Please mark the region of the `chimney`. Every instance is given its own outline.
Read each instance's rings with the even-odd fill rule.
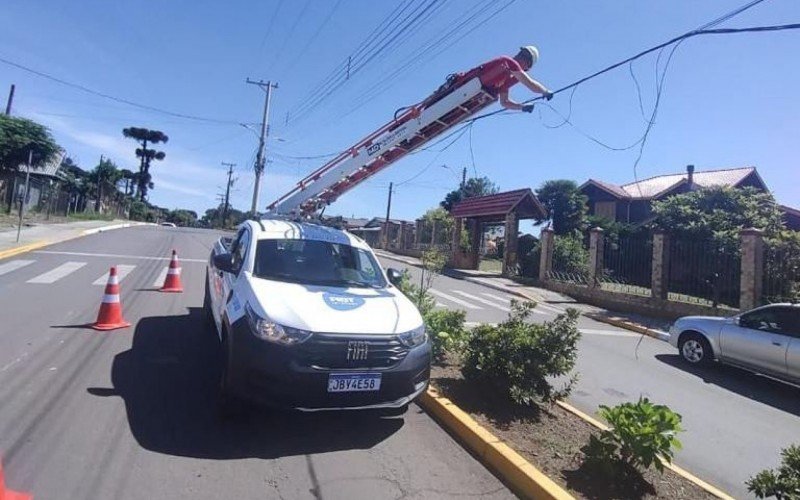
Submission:
[[[687,181],[690,189],[693,189],[694,181],[693,177],[694,175],[695,166],[693,165],[687,165],[686,169],[687,173]]]

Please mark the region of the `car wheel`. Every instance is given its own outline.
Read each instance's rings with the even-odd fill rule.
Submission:
[[[688,333],[681,336],[679,346],[679,350],[682,358],[687,362],[693,365],[708,365],[713,359],[713,353],[710,344],[704,336],[696,333]]]
[[[203,306],[203,310],[205,314],[206,319],[209,325],[213,325],[214,321],[211,307],[211,303],[210,290],[208,282],[208,276],[206,276],[205,285],[205,289]]]
[[[227,336],[225,335],[220,346],[221,367],[217,395],[217,415],[222,420],[230,420],[240,416],[244,413],[245,407],[241,399],[232,393],[230,389],[229,378],[229,362]]]

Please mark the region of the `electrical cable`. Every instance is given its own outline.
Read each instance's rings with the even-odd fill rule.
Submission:
[[[73,83],[40,71],[31,68],[4,58],[0,57],[0,62],[27,72],[86,93],[138,108],[170,116],[191,120],[211,123],[224,124],[239,124],[239,122],[234,120],[228,120],[205,117],[174,112],[151,106],[139,103],[91,89],[80,84]]]
[[[306,2],[301,9],[291,26],[286,36],[284,37],[279,49],[273,52],[275,55],[271,63],[267,68],[266,73],[267,75],[271,74],[272,69],[280,62],[286,48],[286,46],[293,36],[298,24],[303,18],[310,5],[312,0],[306,0]]]
[[[297,64],[309,49],[313,42],[315,42],[325,27],[327,26],[334,14],[338,9],[343,0],[337,0],[336,2],[315,31],[312,36],[308,38],[306,43],[294,58],[289,67],[285,71],[288,75],[295,68]]]

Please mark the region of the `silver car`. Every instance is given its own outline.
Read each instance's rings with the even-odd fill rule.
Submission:
[[[684,360],[693,365],[707,364],[715,360],[800,385],[800,304],[773,304],[754,309],[729,318],[694,316],[682,317],[670,327],[670,344],[676,347]]]

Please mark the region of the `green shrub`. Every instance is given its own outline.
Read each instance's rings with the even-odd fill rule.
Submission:
[[[450,352],[459,352],[465,339],[466,332],[464,324],[465,323],[466,311],[460,310],[440,310],[429,311],[423,318],[431,341],[432,353],[433,359],[438,362],[443,361],[445,353]]]
[[[398,287],[417,307],[421,315],[424,317],[435,308],[435,301],[434,297],[421,287],[412,283],[410,273],[407,268],[402,271],[402,278],[398,286]]]
[[[584,274],[588,272],[589,256],[588,249],[584,247],[582,238],[578,235],[572,235],[568,236],[557,236],[554,238],[553,253],[553,270],[573,274]]]
[[[536,303],[526,302],[522,303],[512,300],[511,304],[512,310],[507,320],[499,325],[481,325],[469,332],[464,348],[464,363],[462,371],[466,379],[487,381],[505,393],[517,404],[530,405],[539,400],[549,402],[567,396],[577,377],[572,376],[561,389],[556,389],[550,382],[552,378],[566,375],[573,369],[577,355],[577,343],[581,335],[577,327],[578,312],[572,308],[554,320],[543,324],[534,324],[527,321]]]
[[[792,445],[781,451],[782,461],[780,467],[776,470],[768,469],[760,472],[746,482],[749,491],[759,498],[775,497],[779,500],[800,499],[800,446]]]
[[[635,403],[624,403],[610,408],[604,405],[600,405],[600,414],[608,423],[611,428],[602,432],[597,436],[591,435],[589,444],[581,448],[589,463],[611,470],[617,465],[623,464],[636,469],[648,469],[652,466],[663,473],[663,461],[671,463],[674,454],[673,449],[681,449],[681,444],[676,435],[681,429],[681,416],[664,405],[654,405],[646,398],[641,398]]]

